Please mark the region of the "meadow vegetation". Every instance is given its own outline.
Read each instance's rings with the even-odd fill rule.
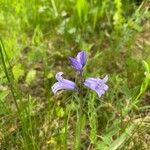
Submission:
[[[0,149],[3,150],[103,150],[150,150],[150,89],[150,0],[139,1],[135,0],[126,0],[124,1],[118,0],[28,0],[0,0]],[[61,91],[54,95],[51,89],[52,85],[56,82],[55,73],[62,71],[67,79],[75,81],[75,72],[70,65],[68,59],[69,55],[73,57],[81,50],[85,50],[87,55],[87,60],[84,72],[85,77],[103,77],[108,74],[108,83],[109,89],[100,99],[95,92],[83,87],[83,112],[81,122],[81,134],[77,132],[79,124],[77,122],[79,107],[79,98],[77,93],[72,91]]]

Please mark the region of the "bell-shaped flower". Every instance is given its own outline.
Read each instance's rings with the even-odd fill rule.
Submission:
[[[107,87],[106,83],[108,79],[108,76],[106,75],[103,79],[97,78],[88,78],[84,81],[84,85],[92,90],[94,90],[98,95],[100,98],[108,89],[108,85]]]
[[[77,58],[69,57],[70,62],[74,69],[80,72],[82,71],[84,66],[86,62],[86,55],[85,51],[80,51],[82,52],[79,52],[76,57]]]
[[[65,90],[63,89],[68,90],[77,90],[77,88],[74,82],[71,81],[63,78],[63,76],[62,78],[63,72],[60,72],[55,75],[57,76],[55,76],[58,82],[55,83],[52,87],[52,91],[55,95],[57,92],[57,91],[61,90]]]

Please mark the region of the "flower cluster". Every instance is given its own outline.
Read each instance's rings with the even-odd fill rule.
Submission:
[[[93,78],[91,77],[84,80],[83,85],[89,88],[97,93],[100,98],[105,92],[106,91],[108,90],[108,85],[107,87],[106,83],[108,79],[108,76],[106,75],[103,79],[97,78]],[[71,90],[78,91],[78,88],[75,83],[69,80],[65,79],[62,77],[63,73],[64,72],[60,72],[55,75],[57,76],[55,76],[58,82],[57,82],[52,86],[52,90],[55,95],[57,92],[57,91],[65,89],[67,90]],[[74,69],[82,76],[83,69],[86,63],[86,55],[85,51],[82,51],[77,54],[76,58],[70,57],[69,58],[71,64]]]

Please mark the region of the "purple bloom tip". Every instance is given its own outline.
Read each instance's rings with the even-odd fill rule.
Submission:
[[[86,55],[85,51],[82,51],[78,53],[76,57],[76,58],[69,57],[70,62],[73,67],[74,68],[78,71],[82,71],[83,68],[86,62]]]
[[[87,78],[84,83],[84,85],[92,90],[94,90],[98,95],[100,98],[108,89],[108,85],[104,84],[107,82],[108,78],[107,74],[103,79],[97,78]]]

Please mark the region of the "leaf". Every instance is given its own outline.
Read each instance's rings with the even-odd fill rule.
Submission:
[[[143,60],[143,62],[145,69],[145,78],[142,84],[140,89],[140,93],[143,94],[146,90],[148,86],[150,79],[150,67],[147,62]]]
[[[22,68],[21,64],[18,64],[14,66],[12,70],[15,80],[19,81],[18,80],[24,75],[24,70]]]
[[[8,91],[3,91],[1,92],[0,93],[0,101],[3,101],[5,98],[9,93]]]
[[[47,76],[48,79],[50,79],[54,77],[55,76],[51,73],[50,72]]]
[[[76,7],[78,15],[80,22],[82,22],[86,21],[88,12],[88,2],[85,0],[77,0]]]
[[[26,78],[26,80],[25,80],[28,85],[32,84],[31,83],[35,78],[36,74],[36,70],[30,70],[27,75]]]
[[[101,136],[102,141],[99,142],[97,146],[98,146],[98,149],[102,149],[103,146],[103,149],[107,149],[108,147],[112,142],[112,137],[118,133],[120,129],[117,125],[116,123],[114,128],[111,128],[111,130],[103,135],[104,136]]]
[[[136,126],[136,125],[133,124],[129,126],[121,136],[116,139],[113,143],[109,145],[108,150],[116,150],[121,146],[122,146],[125,141],[126,140],[131,136]]]
[[[65,113],[62,107],[58,106],[57,106],[55,111],[56,111],[57,118],[58,117],[63,117]]]

